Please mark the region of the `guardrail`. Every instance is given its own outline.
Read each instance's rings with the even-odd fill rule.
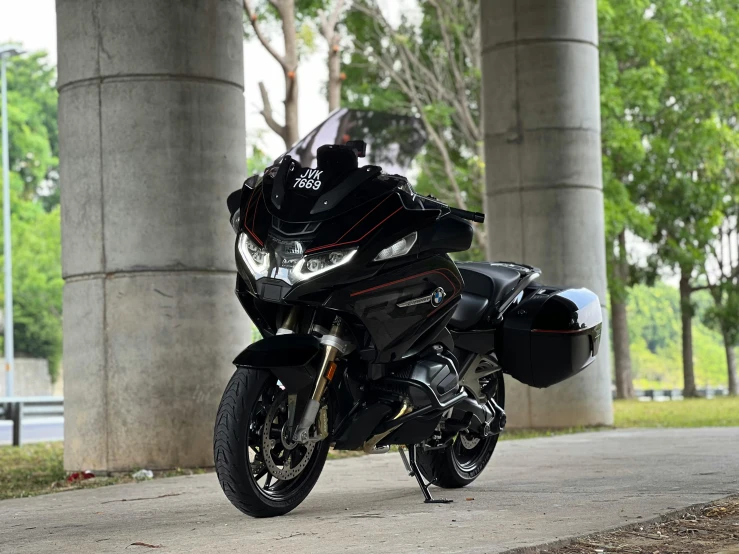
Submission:
[[[680,389],[652,389],[638,390],[635,390],[635,398],[644,401],[656,401],[679,400],[683,400],[683,391]],[[718,397],[728,396],[728,389],[721,387],[714,388],[706,387],[708,388],[698,389],[698,393],[699,397],[710,399]],[[616,398],[615,387],[612,391],[612,398]]]
[[[63,416],[64,410],[64,397],[38,396],[36,397],[0,397],[0,419],[10,420],[13,422],[12,441],[13,446],[20,446],[22,443],[22,422],[25,417],[36,417]]]

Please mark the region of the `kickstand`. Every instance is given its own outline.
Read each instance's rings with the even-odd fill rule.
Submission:
[[[453,502],[453,500],[444,498],[434,499],[431,495],[428,489],[435,481],[431,481],[427,485],[424,481],[416,462],[415,449],[415,445],[410,447],[408,456],[407,458],[402,447],[399,447],[399,452],[405,467],[409,474],[409,476],[415,477],[421,489],[425,499],[424,503],[437,503],[444,504]]]

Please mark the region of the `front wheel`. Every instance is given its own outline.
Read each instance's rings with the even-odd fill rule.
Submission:
[[[329,448],[329,439],[303,445],[291,441],[288,432],[288,395],[270,372],[238,367],[227,386],[218,409],[214,434],[214,455],[216,472],[223,491],[232,504],[245,514],[255,517],[271,517],[286,514],[299,505],[314,487],[323,468]]]
[[[451,445],[441,450],[423,451],[419,448],[416,452],[417,463],[425,479],[440,488],[461,488],[471,483],[479,476],[490,460],[498,441],[499,435],[490,435],[486,437],[477,436],[464,432],[457,435]],[[505,395],[503,375],[498,372],[485,387],[489,392],[488,398],[492,397],[500,407],[504,409]]]

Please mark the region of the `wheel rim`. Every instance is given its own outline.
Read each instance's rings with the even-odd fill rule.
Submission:
[[[459,469],[465,472],[469,472],[475,469],[484,459],[489,453],[491,442],[497,441],[497,435],[493,435],[483,438],[475,438],[474,446],[468,449],[465,444],[466,440],[471,440],[465,437],[463,440],[461,432],[455,440],[452,449],[454,460]]]
[[[490,435],[486,437],[475,436],[471,434],[459,433],[455,439],[451,449],[454,462],[459,470],[468,473],[473,472],[481,463],[485,464],[498,440],[499,435]],[[495,379],[495,387],[492,397],[499,406],[504,407],[504,389],[502,381],[502,375],[497,374],[492,378]],[[486,388],[493,383],[483,384],[483,388]]]
[[[297,493],[311,473],[312,468],[319,457],[316,453],[319,448],[319,443],[311,443],[307,445],[292,443],[284,430],[287,419],[287,393],[278,384],[276,378],[270,378],[264,385],[249,415],[245,444],[247,465],[252,482],[261,495],[273,501],[283,501]]]

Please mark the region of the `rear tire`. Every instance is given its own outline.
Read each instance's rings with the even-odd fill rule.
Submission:
[[[444,449],[424,452],[419,448],[416,452],[417,463],[425,479],[436,486],[443,488],[461,488],[471,483],[480,475],[487,465],[497,445],[499,435],[492,435],[485,437],[468,438],[458,434],[451,445]],[[496,376],[497,383],[493,397],[500,407],[504,409],[505,393],[503,375],[499,372]],[[472,448],[467,448],[477,440]]]
[[[287,395],[278,385],[275,377],[268,371],[238,368],[226,387],[218,411],[214,433],[214,451],[215,467],[219,482],[226,496],[237,509],[253,517],[272,517],[286,514],[299,505],[311,491],[321,474],[329,448],[329,440],[325,439],[309,447],[291,444],[285,448],[280,427],[284,421]],[[294,477],[281,472],[294,473],[303,464],[302,468]],[[265,448],[265,440],[272,440],[271,447]],[[266,456],[270,456],[269,464],[264,462]]]

